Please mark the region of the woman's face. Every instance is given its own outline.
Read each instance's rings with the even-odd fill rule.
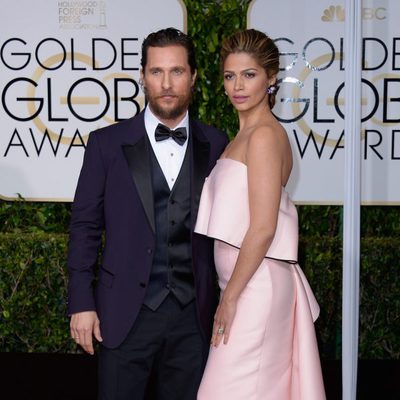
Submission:
[[[267,103],[267,87],[275,81],[275,79],[269,79],[265,70],[258,63],[254,57],[244,52],[230,54],[226,59],[224,63],[224,84],[225,90],[235,108],[239,111],[247,111],[259,106],[264,107]]]

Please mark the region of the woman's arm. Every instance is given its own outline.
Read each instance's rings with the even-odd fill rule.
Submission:
[[[224,336],[224,344],[228,342],[231,327],[236,310],[236,303],[241,293],[261,263],[273,240],[276,229],[281,196],[282,184],[283,156],[284,152],[278,134],[268,127],[261,127],[254,131],[249,139],[246,155],[248,182],[250,221],[249,227],[243,241],[234,270],[221,299],[215,315],[212,343],[217,346]],[[224,330],[223,334],[218,334],[218,330],[221,326]]]

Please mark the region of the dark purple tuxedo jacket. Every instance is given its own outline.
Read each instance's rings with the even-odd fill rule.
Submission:
[[[144,112],[132,118],[91,133],[87,146],[72,209],[68,258],[69,277],[68,296],[68,314],[91,310],[96,310],[100,319],[100,326],[104,346],[112,348],[116,347],[124,340],[135,320],[143,301],[150,274],[155,243],[155,229],[152,187],[148,152],[150,144],[145,140]],[[191,160],[192,232],[194,227],[203,183],[227,144],[227,136],[214,128],[190,119],[190,133],[192,137],[192,155]],[[193,271],[195,278],[198,318],[205,339],[209,340],[216,303],[215,282],[215,269],[213,259],[213,243],[210,238],[192,233]],[[98,253],[101,245],[103,232],[105,232],[105,245],[100,266],[97,268]]]

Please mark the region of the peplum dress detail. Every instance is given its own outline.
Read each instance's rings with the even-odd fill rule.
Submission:
[[[272,243],[263,261],[239,297],[236,314],[232,326],[228,344],[210,348],[209,356],[198,394],[198,400],[324,400],[325,394],[313,321],[319,316],[319,307],[305,276],[297,263],[298,239],[298,226],[297,211],[283,187],[282,192],[276,232]],[[214,254],[220,289],[224,290],[233,271],[243,239],[249,226],[249,207],[246,165],[236,160],[224,158],[219,160],[204,184],[200,202],[195,232],[215,239]]]

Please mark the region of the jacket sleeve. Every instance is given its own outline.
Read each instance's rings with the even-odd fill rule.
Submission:
[[[104,225],[104,192],[106,173],[104,162],[96,133],[91,133],[87,145],[72,208],[68,256],[68,270],[69,274],[68,291],[68,314],[92,310],[96,309],[94,300],[93,283],[95,275],[99,249],[101,242]]]

